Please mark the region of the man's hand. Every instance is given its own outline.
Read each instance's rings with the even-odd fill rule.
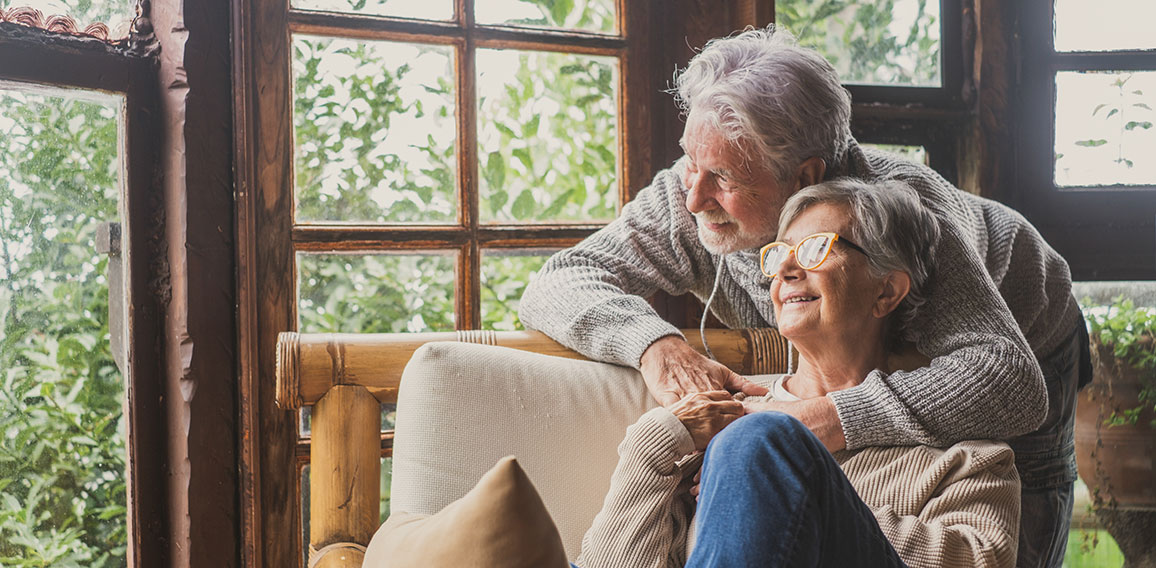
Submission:
[[[768,391],[735,373],[722,364],[709,359],[689,346],[686,341],[677,336],[666,336],[652,343],[643,354],[640,361],[640,371],[651,394],[658,402],[669,409],[687,394],[720,390],[732,392],[742,392],[748,395],[763,395]]]
[[[799,401],[744,401],[743,405],[747,414],[763,411],[777,411],[786,413],[797,419],[811,430],[830,452],[835,452],[846,448],[846,442],[834,403],[830,398],[823,396]]]
[[[691,436],[697,451],[705,450],[710,440],[725,427],[744,415],[744,408],[741,402],[734,400],[732,394],[724,390],[718,390],[691,394],[679,400],[668,409],[680,420]]]

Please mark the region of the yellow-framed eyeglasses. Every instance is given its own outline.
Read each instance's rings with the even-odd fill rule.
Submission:
[[[783,242],[778,241],[765,245],[760,251],[760,264],[762,272],[769,278],[774,278],[777,274],[782,263],[793,252],[800,267],[806,270],[814,270],[825,262],[835,241],[839,241],[867,256],[867,252],[861,247],[833,232],[821,232],[806,237],[793,246]]]

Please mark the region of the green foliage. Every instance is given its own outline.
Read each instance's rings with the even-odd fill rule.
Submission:
[[[940,49],[938,13],[938,1],[917,0],[914,17],[906,30],[894,29],[897,0],[881,0],[870,2],[855,0],[776,0],[775,11],[777,21],[797,36],[802,45],[814,48],[826,57],[839,72],[843,82],[905,85],[936,86],[940,84]]]
[[[346,332],[379,333],[434,331],[453,331],[454,281],[453,259],[447,256],[300,254],[298,258],[299,276],[299,330],[306,332]]]
[[[1124,557],[1115,541],[1106,530],[1070,530],[1063,565],[1068,568],[1095,568],[1124,566]]]
[[[1090,338],[1094,346],[1109,348],[1119,364],[1131,367],[1138,371],[1142,382],[1139,396],[1140,406],[1114,413],[1108,421],[1115,424],[1135,423],[1146,409],[1156,410],[1156,309],[1135,305],[1133,301],[1120,296],[1104,309],[1085,309],[1085,318],[1089,325]]]
[[[535,9],[541,14],[537,17],[529,17],[506,19],[504,23],[512,25],[571,29],[601,32],[613,32],[615,24],[614,0],[523,0],[519,2]]]
[[[1133,78],[1134,74],[1121,74],[1113,77],[1111,83],[1117,93],[1112,101],[1099,104],[1092,110],[1092,116],[1101,116],[1103,120],[1118,125],[1118,133],[1116,137],[1117,155],[1113,162],[1132,168],[1135,162],[1125,154],[1126,143],[1132,138],[1127,134],[1137,130],[1150,130],[1153,126],[1152,120],[1142,120],[1153,117],[1154,110],[1147,103],[1142,89],[1127,89],[1127,83]],[[1083,147],[1097,147],[1105,145],[1109,142],[1106,138],[1076,140],[1075,145]]]
[[[295,160],[297,218],[302,221],[366,222],[385,223],[425,222],[441,223],[454,221],[455,170],[453,108],[454,100],[449,49],[442,46],[421,46],[339,39],[307,39],[299,37],[293,41]]]
[[[484,50],[478,53],[478,67],[487,71],[479,80],[479,146],[481,182],[480,216],[487,222],[609,221],[617,212],[617,129],[614,63],[607,58],[553,53],[537,53]]]
[[[525,288],[534,273],[544,264],[549,256],[543,255],[513,256],[486,255],[482,261],[481,301],[483,324],[483,329],[512,330],[523,329],[518,315],[518,304]]]
[[[116,219],[119,181],[117,100],[91,101],[0,91],[0,270],[0,566],[124,566],[126,549],[125,434],[122,411],[125,389],[109,348],[107,261],[95,252],[92,239],[98,223]]]

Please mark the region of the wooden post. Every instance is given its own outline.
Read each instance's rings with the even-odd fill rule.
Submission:
[[[310,484],[310,568],[361,568],[365,549],[380,523],[380,403],[365,387],[352,385],[335,385],[314,405],[312,417],[311,467]]]

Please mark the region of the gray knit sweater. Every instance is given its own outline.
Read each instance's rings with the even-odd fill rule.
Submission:
[[[853,143],[843,166],[830,167],[829,177],[852,176],[871,181],[894,179],[910,184],[943,225],[926,302],[912,322],[917,349],[933,359],[929,366],[910,372],[874,373],[859,386],[832,394],[849,450],[878,445],[948,445],[964,439],[1005,439],[1034,430],[1046,415],[1047,395],[1037,358],[1051,354],[1080,322],[1067,264],[1020,214],[1001,204],[957,190],[932,170],[881,152],[865,150]],[[660,290],[676,295],[691,292],[703,300],[709,295],[719,266],[724,269],[711,310],[730,328],[774,326],[768,279],[760,272],[756,248],[719,257],[708,252],[698,240],[695,219],[685,208],[686,191],[681,182],[682,161],[663,171],[622,210],[620,217],[576,246],[555,254],[526,288],[519,312],[524,324],[593,359],[639,368],[641,354],[654,341],[680,332],[656,314],[645,298]]]
[[[1020,508],[1020,487],[1011,450],[1006,444],[988,441],[965,441],[942,450],[925,446],[867,448],[862,450],[837,452],[834,456],[856,491],[876,517],[882,531],[906,564],[915,568],[954,566],[1010,568],[1015,565]],[[684,565],[689,552],[687,544],[693,521],[693,499],[686,490],[701,461],[680,459],[694,449],[693,440],[677,418],[663,407],[650,410],[629,428],[619,450],[620,457],[603,507],[585,535],[577,565],[583,568],[678,568]]]

